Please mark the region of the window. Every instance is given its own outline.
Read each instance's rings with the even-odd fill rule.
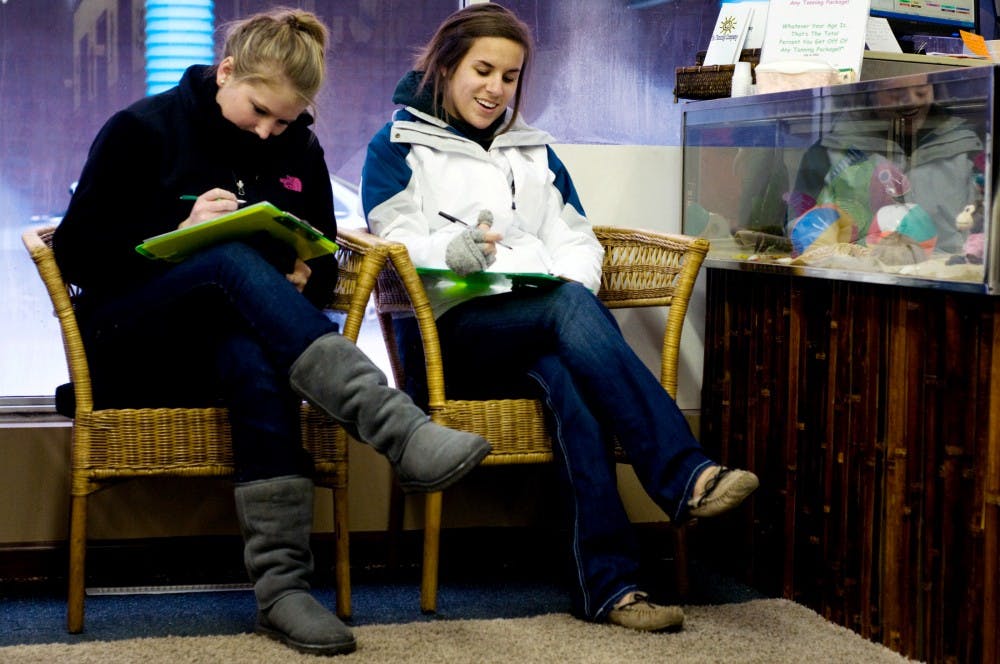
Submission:
[[[196,0],[163,1],[147,0],[7,0],[0,5],[0,98],[4,98],[4,111],[0,116],[0,253],[0,287],[5,305],[0,320],[0,405],[19,403],[34,411],[48,401],[56,386],[68,380],[58,326],[43,286],[19,238],[26,227],[58,221],[69,200],[71,183],[78,177],[93,137],[110,114],[138,98],[172,86],[189,59],[209,63],[214,54],[212,20],[218,27],[240,15],[282,3]],[[319,114],[315,128],[325,146],[337,196],[337,210],[345,224],[358,224],[355,184],[361,175],[358,154],[389,115],[391,90],[410,62],[410,45],[420,42],[457,6],[457,0],[438,0],[377,9],[386,3],[341,0],[300,4],[321,14],[331,28],[332,80],[318,101]],[[372,352],[377,355],[380,337],[371,338]],[[378,334],[378,325],[369,325],[365,332]]]

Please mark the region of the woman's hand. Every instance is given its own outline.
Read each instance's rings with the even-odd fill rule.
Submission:
[[[493,216],[489,210],[482,210],[478,216],[476,226],[467,228],[452,239],[446,248],[445,260],[449,269],[462,276],[484,270],[496,261],[496,246],[502,238],[501,234],[492,232]],[[441,213],[447,218],[458,223],[465,223],[460,220]]]
[[[497,253],[497,249],[496,245],[503,239],[503,235],[499,233],[491,231],[491,224],[480,223],[476,226],[476,230],[480,230],[483,232],[482,239],[485,246],[482,250],[488,255],[494,255]]]
[[[466,228],[453,238],[446,247],[445,261],[449,269],[462,276],[485,270],[496,260],[496,247],[495,243],[499,238],[498,234],[486,231],[488,227],[480,225],[475,228]]]
[[[491,231],[494,219],[492,212],[488,209],[484,209],[479,212],[477,219],[476,229],[483,231],[483,239],[486,244],[484,251],[487,255],[496,255],[496,245],[504,238],[501,234]]]
[[[311,275],[312,271],[310,267],[300,258],[296,258],[295,264],[292,273],[286,275],[286,279],[295,287],[298,292],[302,293]]]
[[[179,224],[178,228],[185,228],[220,216],[238,210],[239,203],[235,194],[224,189],[214,188],[200,195],[194,202],[189,216]]]

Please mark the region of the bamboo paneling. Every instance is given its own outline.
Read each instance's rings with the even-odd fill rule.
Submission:
[[[702,433],[704,447],[727,464],[753,469],[763,484],[745,509],[699,525],[693,545],[703,557],[723,552],[715,562],[762,591],[804,603],[827,617],[907,656],[931,662],[1000,662],[1000,638],[997,631],[1000,571],[1000,354],[994,352],[994,340],[1000,340],[1000,297],[762,273],[708,269]]]

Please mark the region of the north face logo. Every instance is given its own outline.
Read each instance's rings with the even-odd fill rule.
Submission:
[[[289,174],[279,180],[284,187],[288,190],[296,192],[302,192],[302,181],[298,178]]]

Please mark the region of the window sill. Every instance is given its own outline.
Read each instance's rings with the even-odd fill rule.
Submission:
[[[0,428],[12,428],[64,426],[72,426],[72,420],[59,414],[55,411],[54,396],[19,397],[0,397]]]

